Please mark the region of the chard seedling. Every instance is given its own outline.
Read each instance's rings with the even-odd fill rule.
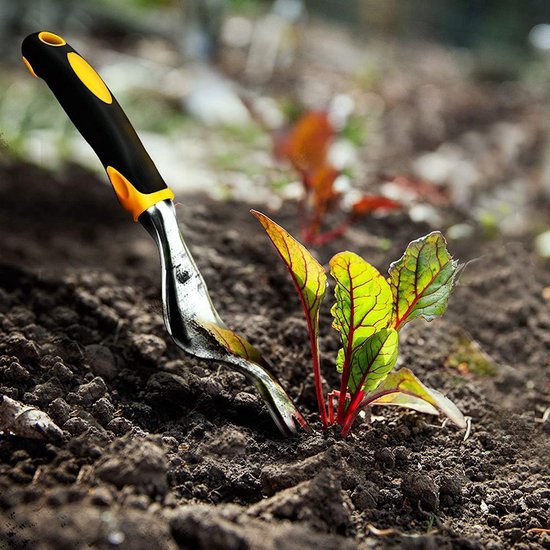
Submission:
[[[327,216],[341,205],[342,192],[337,189],[336,181],[343,174],[329,161],[329,150],[337,134],[326,111],[311,111],[303,114],[291,128],[275,137],[275,157],[286,161],[298,172],[303,188],[303,195],[301,203],[301,236],[305,243],[322,244],[341,236],[356,219],[368,213],[379,210],[392,210],[402,207],[399,202],[382,196],[374,195],[364,195],[354,201],[347,216],[337,226],[325,230]]]
[[[339,332],[342,346],[336,356],[336,367],[342,376],[339,390],[328,393],[328,411],[325,402],[320,369],[319,335],[319,310],[326,291],[326,271],[309,252],[285,230],[259,211],[251,212],[258,219],[287,267],[299,295],[306,318],[312,355],[316,394],[321,420],[324,427],[337,422],[342,428],[342,435],[346,436],[360,412],[370,405],[392,405],[409,408],[429,414],[444,414],[460,427],[466,426],[463,415],[451,401],[437,391],[426,387],[407,367],[394,371],[398,355],[399,331],[405,324],[420,316],[429,322],[445,312],[449,296],[459,271],[459,263],[448,253],[445,240],[440,232],[433,232],[410,243],[402,257],[390,265],[389,277],[385,278],[371,265],[358,255],[347,251],[336,254],[330,261],[330,274],[335,282],[334,294],[335,302],[331,309],[333,328]],[[336,411],[333,404],[337,397]]]

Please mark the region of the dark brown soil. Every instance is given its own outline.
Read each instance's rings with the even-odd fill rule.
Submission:
[[[542,290],[550,284],[550,274],[523,243],[486,242],[479,238],[449,245],[463,261],[478,258],[467,267],[444,318],[429,324],[416,322],[403,334],[401,361],[429,385],[447,394],[473,422],[470,435],[422,414],[377,409],[343,441],[335,431],[310,433],[286,441],[279,436],[257,395],[239,373],[183,355],[165,334],[161,315],[159,265],[153,241],[119,209],[110,189],[82,171],[70,168],[60,180],[29,166],[15,165],[0,168],[0,393],[46,410],[67,435],[59,445],[0,435],[0,548],[257,549],[449,548],[515,548],[520,550],[550,547],[550,536],[532,530],[548,527],[550,500],[548,423],[540,420],[549,403],[550,309]],[[295,293],[279,260],[245,206],[188,196],[179,211],[182,228],[222,316],[263,351],[314,427],[318,429],[305,328]],[[324,262],[337,249],[352,248],[382,269],[399,256],[408,241],[428,231],[399,215],[358,225],[350,236],[317,253]],[[495,373],[462,374],[448,362],[466,330],[496,362]],[[325,376],[334,387],[336,378],[332,361],[338,344],[326,307],[322,315]],[[373,246],[369,234],[392,238],[390,250],[384,252]],[[278,220],[294,232],[293,205]]]

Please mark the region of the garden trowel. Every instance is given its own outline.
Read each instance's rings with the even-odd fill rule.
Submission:
[[[299,427],[307,429],[307,423],[257,350],[242,337],[228,329],[215,310],[204,281],[181,235],[175,213],[173,192],[166,185],[119,104],[98,74],[63,38],[50,32],[43,31],[29,35],[22,44],[23,61],[33,75],[44,79],[71,120],[101,160],[120,203],[150,234],[158,246],[161,261],[163,310],[166,329],[176,344],[187,353],[204,359],[221,361],[232,366],[247,376],[258,390],[275,422],[284,435],[294,434]]]

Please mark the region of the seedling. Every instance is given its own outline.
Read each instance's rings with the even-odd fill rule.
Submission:
[[[392,210],[402,207],[399,202],[382,196],[374,195],[363,195],[352,204],[349,212],[339,224],[329,229],[325,229],[327,216],[338,208],[341,202],[342,194],[337,188],[336,182],[342,173],[329,162],[329,151],[337,133],[330,120],[328,113],[323,111],[311,111],[303,114],[291,128],[275,137],[275,158],[288,161],[299,174],[303,187],[303,197],[301,203],[301,236],[305,243],[322,244],[341,236],[356,219],[370,212],[378,210]]]
[[[383,277],[375,268],[359,256],[351,252],[339,252],[330,261],[330,274],[336,283],[334,291],[335,302],[331,309],[333,328],[339,332],[342,345],[336,358],[336,368],[342,374],[339,390],[328,393],[328,410],[324,397],[320,366],[320,354],[318,340],[320,307],[326,292],[327,280],[325,270],[300,243],[281,227],[260,212],[251,212],[258,219],[287,267],[300,298],[306,319],[311,349],[316,395],[321,421],[324,427],[337,423],[342,427],[342,436],[346,436],[360,412],[370,405],[396,405],[431,414],[443,413],[461,428],[466,426],[463,415],[451,401],[435,390],[428,388],[407,368],[393,371],[398,355],[398,333],[405,324],[419,317],[429,321],[443,313],[460,267],[447,251],[445,239],[440,232],[433,232],[410,243],[402,257],[390,265],[388,278]]]

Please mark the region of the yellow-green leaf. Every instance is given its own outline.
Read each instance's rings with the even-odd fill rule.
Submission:
[[[365,344],[374,334],[388,327],[392,312],[392,293],[387,281],[376,269],[356,254],[349,252],[343,252],[334,256],[330,262],[331,274],[336,281],[335,294],[336,302],[331,310],[333,317],[333,327],[341,333],[342,349],[339,353],[337,362],[348,384],[351,380],[350,373],[356,373],[350,390],[355,391],[364,373],[368,377],[370,367],[369,361],[378,366],[382,358],[389,360],[391,353],[384,352],[379,359],[375,347],[382,342],[377,338],[372,339],[369,345]],[[384,334],[393,341],[395,337]],[[373,377],[369,383],[374,383]]]
[[[262,213],[252,210],[251,213],[259,220],[289,271],[302,302],[306,316],[311,323],[314,334],[318,335],[318,328],[319,308],[326,292],[326,275],[324,269],[302,244],[297,241],[284,229]]]
[[[355,392],[359,390],[366,392],[370,391],[376,388],[381,381],[386,377],[393,367],[397,359],[398,351],[398,334],[396,330],[392,328],[380,330],[365,340],[360,349],[354,353],[348,385],[350,392]]]
[[[318,335],[319,319],[319,308],[324,298],[327,286],[327,278],[324,267],[310,254],[306,248],[284,229],[262,213],[252,210],[252,215],[261,223],[267,234],[289,271],[297,291],[300,296],[308,322],[311,322],[315,335]]]
[[[227,328],[222,327],[214,323],[206,322],[201,322],[201,326],[214,336],[217,342],[232,354],[261,365],[263,365],[264,361],[261,355],[244,337],[233,331]]]
[[[343,347],[338,350],[336,361],[336,367],[338,372],[341,373],[343,369],[345,359],[345,355]]]
[[[404,323],[421,316],[429,321],[439,315],[443,314],[447,306],[447,302],[458,270],[458,262],[453,260],[446,247],[446,242],[442,234],[436,231],[410,243],[402,257],[390,265],[389,272],[389,280],[394,298],[394,309],[392,317],[392,325],[398,330]]]
[[[405,368],[388,375],[384,381],[373,391],[366,395],[364,402],[373,405],[394,405],[413,409],[422,412],[435,415],[442,413],[458,426],[462,428],[466,427],[466,422],[462,414],[455,404],[439,392],[425,386],[409,369]]]
[[[267,234],[286,266],[289,272],[300,298],[307,323],[312,356],[316,395],[322,422],[325,428],[328,424],[325,407],[320,368],[320,362],[318,338],[319,328],[319,310],[326,292],[327,280],[326,274],[324,269],[302,244],[295,240],[288,232],[262,213],[252,210],[251,212],[263,226]]]

